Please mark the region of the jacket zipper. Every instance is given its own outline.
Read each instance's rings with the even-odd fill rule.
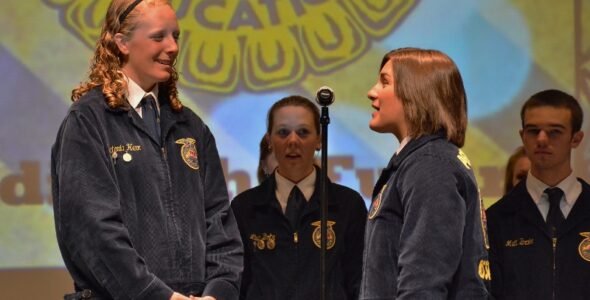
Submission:
[[[163,147],[161,149],[162,158],[166,161],[167,160],[167,156],[166,149],[167,148]]]
[[[557,239],[556,235],[555,228],[553,228],[552,247],[553,255],[552,260],[553,258],[552,267],[553,272],[552,277],[552,299],[556,299],[555,296],[556,290],[555,292],[556,284],[556,251]]]
[[[298,233],[296,230],[293,234],[293,239],[295,246],[295,267],[298,271],[299,261],[298,242]],[[292,298],[296,299],[298,297],[298,293],[297,288],[298,284],[296,281],[295,286],[295,288],[293,296],[295,296]]]
[[[167,151],[166,147],[161,147],[161,157],[163,161],[164,165],[163,169],[166,174],[166,188],[168,192],[167,198],[169,199],[170,203],[168,203],[168,211],[170,214],[170,218],[174,227],[174,235],[173,239],[177,242],[177,249],[175,255],[179,256],[180,249],[183,249],[179,231],[180,231],[176,219],[177,218],[172,198],[172,182],[170,174],[170,170],[168,161],[167,156]]]

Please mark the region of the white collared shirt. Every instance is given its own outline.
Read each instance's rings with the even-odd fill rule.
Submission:
[[[411,139],[409,136],[406,136],[400,143],[399,147],[398,148],[395,153],[396,155],[400,155],[399,154],[404,147],[408,144]]]
[[[564,192],[564,196],[560,202],[560,208],[564,216],[566,219],[582,191],[582,186],[572,171],[571,174],[555,186],[559,188]],[[537,206],[544,219],[546,219],[549,208],[549,202],[547,194],[544,193],[544,190],[550,187],[535,177],[529,172],[529,173],[526,179],[526,187],[529,194]]]
[[[276,189],[275,193],[278,200],[281,206],[283,213],[285,212],[289,195],[293,187],[296,186],[300,189],[304,196],[307,202],[311,197],[315,189],[316,174],[316,170],[314,166],[314,170],[306,177],[296,184],[292,182],[288,179],[279,174],[278,170],[274,172],[275,176],[276,184]]]
[[[146,92],[135,82],[130,78],[126,77],[128,84],[127,99],[130,104],[139,115],[141,118],[142,116],[141,101],[145,96],[150,95],[156,99],[155,104],[156,102],[156,107],[159,114],[159,103],[157,102],[159,89],[158,88],[158,84],[156,84],[152,90],[148,92]]]

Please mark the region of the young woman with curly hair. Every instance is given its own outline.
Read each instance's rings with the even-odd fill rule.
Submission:
[[[229,206],[227,190],[214,138],[209,129],[197,115],[180,103],[176,87],[177,75],[174,65],[179,49],[177,41],[180,33],[175,13],[169,2],[161,0],[114,0],[110,4],[91,65],[89,79],[73,90],[72,98],[74,102],[61,126],[52,151],[52,190],[57,238],[63,259],[74,281],[75,293],[66,295],[65,299],[237,299],[239,289],[239,279],[242,268],[242,247],[236,222]]]

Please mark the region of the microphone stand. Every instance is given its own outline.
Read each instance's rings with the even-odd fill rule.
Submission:
[[[328,144],[328,125],[330,122],[328,106],[325,105],[321,107],[321,114],[320,119],[322,138],[320,180],[320,196],[321,218],[320,228],[321,232],[320,251],[320,276],[321,280],[320,291],[321,292],[320,299],[325,300],[327,299],[326,271],[326,260],[327,238],[327,201],[328,203],[327,194],[327,171],[328,167],[327,158],[328,154],[327,150]]]

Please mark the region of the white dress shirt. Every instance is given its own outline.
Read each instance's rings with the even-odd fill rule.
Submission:
[[[159,114],[159,112],[158,93],[159,92],[157,83],[152,90],[146,93],[136,82],[134,82],[131,78],[127,77],[128,87],[127,95],[127,99],[133,109],[138,113],[140,117],[143,117],[142,114],[141,100],[148,95],[152,95],[156,101],[155,100],[157,110]]]
[[[565,218],[567,217],[582,191],[582,186],[572,171],[571,174],[555,186],[559,188],[563,191],[564,195],[560,202],[560,208]],[[549,205],[548,195],[544,193],[544,190],[551,187],[534,177],[529,171],[529,173],[526,179],[526,187],[529,194],[537,206],[544,219],[546,219],[549,209]]]
[[[300,189],[304,196],[307,202],[311,197],[315,189],[316,174],[316,170],[314,166],[313,171],[306,177],[296,184],[292,182],[286,178],[279,174],[278,170],[274,172],[275,176],[276,184],[276,189],[275,193],[278,200],[281,206],[283,213],[285,212],[289,195],[293,187],[296,186]]]

